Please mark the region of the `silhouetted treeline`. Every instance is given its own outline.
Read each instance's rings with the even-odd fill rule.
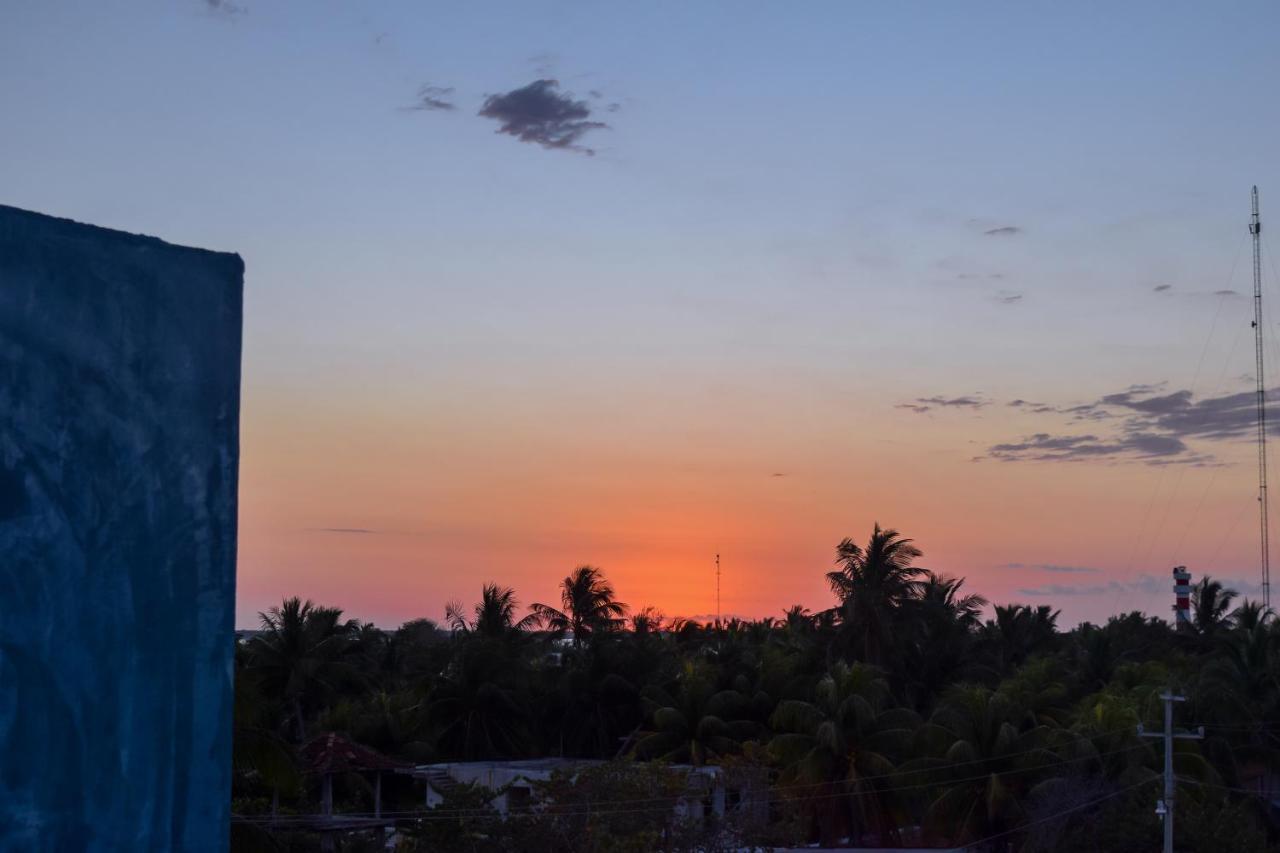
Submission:
[[[563,581],[561,601],[522,609],[513,589],[486,583],[475,606],[449,605],[443,624],[421,618],[391,632],[343,618],[340,611],[291,598],[262,616],[262,632],[241,644],[237,652],[234,810],[241,815],[316,812],[316,782],[299,759],[299,745],[333,730],[396,759],[417,763],[556,756],[612,760],[609,788],[625,789],[621,774],[667,763],[749,768],[768,779],[771,801],[769,825],[746,830],[703,825],[687,836],[652,835],[662,816],[615,825],[624,809],[580,819],[571,833],[550,817],[503,822],[486,809],[484,792],[461,791],[451,810],[467,820],[413,823],[423,793],[403,776],[389,782],[386,794],[406,828],[405,849],[617,850],[630,849],[740,849],[755,844],[962,845],[1001,851],[1159,850],[1160,741],[1138,737],[1137,726],[1162,731],[1161,693],[1171,687],[1189,697],[1177,710],[1179,726],[1205,725],[1205,740],[1176,742],[1178,851],[1264,850],[1280,837],[1271,801],[1280,792],[1280,629],[1271,614],[1206,577],[1194,587],[1192,627],[1176,632],[1166,621],[1134,612],[1063,632],[1050,606],[996,605],[985,621],[986,599],[964,591],[964,581],[918,567],[919,551],[894,531],[877,527],[865,545],[845,539],[828,576],[834,606],[816,613],[795,605],[776,618],[705,625],[623,605],[599,569],[582,566]],[[341,811],[369,812],[369,783],[354,774],[337,785]],[[252,843],[304,850],[313,839],[256,831]]]

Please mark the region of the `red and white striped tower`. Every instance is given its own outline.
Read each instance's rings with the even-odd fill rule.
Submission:
[[[1173,608],[1176,615],[1175,622],[1175,627],[1179,628],[1190,625],[1191,573],[1183,566],[1173,567],[1172,573],[1175,583],[1173,588],[1176,602]]]

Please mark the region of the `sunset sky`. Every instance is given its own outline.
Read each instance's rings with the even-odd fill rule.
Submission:
[[[723,559],[723,612],[753,617],[831,605],[823,577],[843,536],[864,540],[877,520],[917,540],[927,567],[959,576],[990,599],[1061,607],[1063,627],[1136,607],[1167,617],[1172,564],[1224,578],[1250,596],[1258,592],[1248,205],[1251,184],[1261,188],[1264,222],[1280,222],[1280,119],[1274,109],[1280,5],[1149,3],[368,3],[169,0],[120,4],[12,1],[0,8],[0,203],[240,254],[246,259],[238,625],[290,594],[309,597],[385,626],[475,600],[488,579],[514,586],[522,602],[555,601],[557,582],[579,563],[602,566],[624,602],[697,617],[715,611],[714,554]],[[1277,324],[1268,321],[1269,371],[1280,388]],[[1266,260],[1264,279],[1279,318],[1277,266]]]

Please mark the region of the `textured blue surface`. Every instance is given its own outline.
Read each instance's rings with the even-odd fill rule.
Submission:
[[[243,264],[238,256],[187,248],[0,206],[0,850],[149,851],[225,851],[228,845],[239,396]]]

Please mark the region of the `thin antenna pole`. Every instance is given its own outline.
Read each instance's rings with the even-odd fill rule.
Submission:
[[[1254,314],[1253,324],[1255,335],[1258,468],[1258,497],[1260,512],[1260,547],[1262,582],[1262,601],[1264,608],[1270,608],[1269,527],[1268,494],[1267,486],[1266,415],[1263,338],[1263,331],[1260,221],[1258,191],[1255,185],[1252,189],[1252,216],[1249,229],[1253,239]]]
[[[720,555],[717,553],[715,557],[716,569],[716,626],[719,627],[721,622],[720,584],[721,571],[720,562]]]

